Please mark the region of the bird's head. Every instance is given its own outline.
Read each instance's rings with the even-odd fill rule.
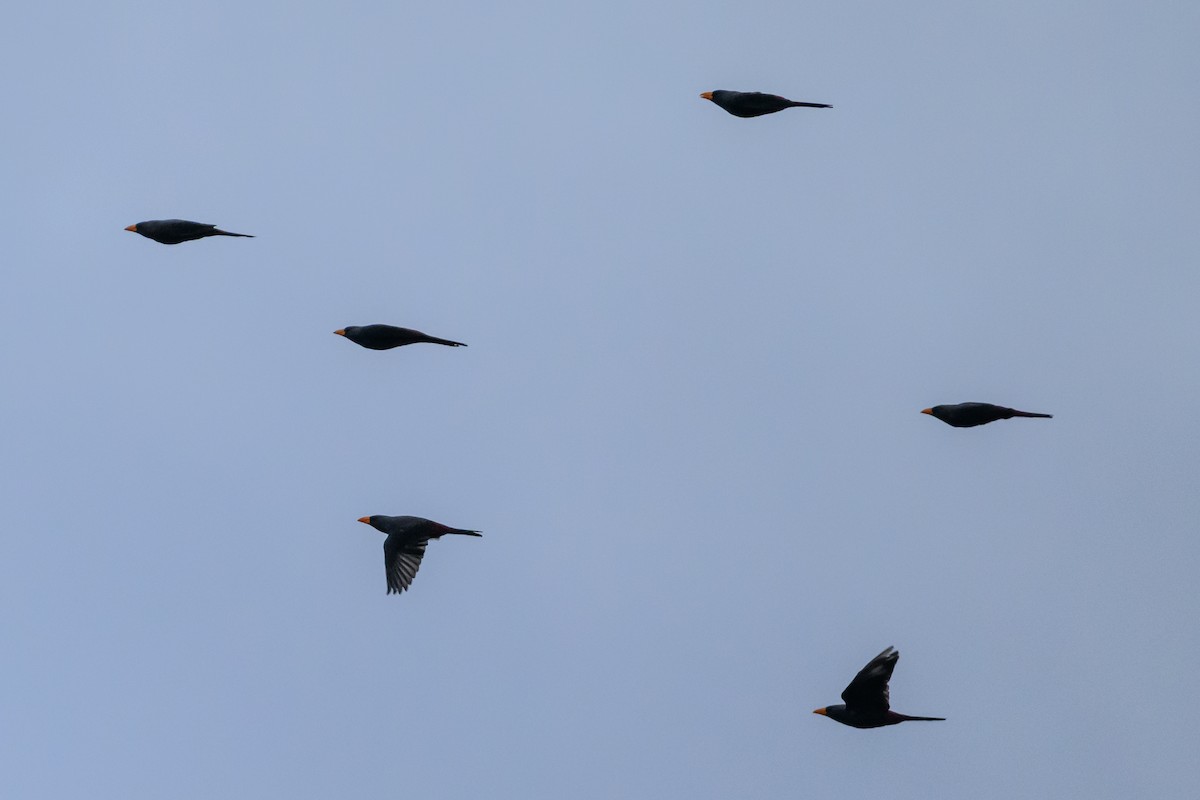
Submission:
[[[372,516],[365,516],[357,519],[361,523],[367,524],[375,527],[374,523],[371,521],[375,518]]]
[[[836,720],[840,720],[844,714],[846,707],[843,703],[831,706],[815,709],[812,713],[828,717]]]
[[[929,415],[939,419],[941,419],[940,408],[941,410],[942,406],[935,406],[929,408],[923,409],[920,413]]]
[[[700,94],[699,96],[703,99],[711,101],[713,100],[713,91],[707,91]]]
[[[132,224],[123,229],[126,231],[133,232],[138,232],[136,224]]]
[[[344,328],[336,330],[333,333],[337,335],[349,338],[354,336],[357,331],[362,327],[360,326],[348,326]]]

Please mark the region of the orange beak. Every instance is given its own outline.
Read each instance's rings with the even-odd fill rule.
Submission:
[[[927,409],[924,409],[919,413],[932,415],[932,408],[925,408]]]
[[[132,224],[123,229],[126,231],[135,232],[137,232],[137,228],[136,224]]]
[[[711,101],[713,97],[713,91],[707,91],[698,95],[703,99],[709,100]]]
[[[814,710],[812,713],[825,716],[826,715],[826,708],[823,708],[825,707]]]
[[[344,329],[340,329],[333,332],[334,334],[342,336],[345,336],[345,331]]]
[[[360,523],[370,524],[370,521],[371,517],[369,516],[365,516],[360,518],[356,521],[362,522]]]

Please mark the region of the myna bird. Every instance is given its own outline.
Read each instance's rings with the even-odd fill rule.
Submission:
[[[342,336],[363,347],[375,350],[385,350],[416,343],[432,343],[455,347],[467,346],[463,343],[431,336],[416,330],[381,324],[373,324],[364,326],[351,326],[334,331],[335,334]]]
[[[951,405],[939,405],[929,408],[923,409],[921,413],[930,415],[952,426],[961,428],[978,426],[999,420],[1016,417],[1031,418],[1053,418],[1050,414],[1026,412],[986,403],[969,402]]]
[[[715,90],[701,93],[700,97],[711,101],[731,114],[739,117],[748,118],[774,113],[792,107],[833,108],[831,105],[815,103],[792,101],[780,96],[756,92],[742,92],[727,90]]]
[[[224,236],[254,238],[252,235],[228,232],[218,229],[214,225],[176,219],[144,221],[128,226],[124,230],[137,233],[160,243],[171,245],[212,236]]]
[[[452,528],[427,519],[413,516],[397,516],[373,515],[359,518],[358,521],[369,525],[388,535],[384,543],[385,565],[388,593],[401,593],[409,588],[418,570],[428,542],[447,534],[455,534],[481,537],[482,533],[478,531]]]
[[[841,694],[844,703],[817,709],[812,713],[826,716],[843,724],[858,728],[873,728],[891,725],[906,721],[945,721],[941,718],[903,715],[890,710],[888,683],[900,654],[893,647],[889,647],[869,662],[856,676]]]

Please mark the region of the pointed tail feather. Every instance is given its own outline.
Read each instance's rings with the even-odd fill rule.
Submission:
[[[811,103],[808,102],[792,101],[790,107],[802,107],[825,108],[832,108],[832,106],[827,104]]]
[[[900,715],[904,721],[946,721],[946,718],[919,716]]]
[[[1052,418],[1051,414],[1028,412],[1013,410],[1013,416],[1029,418]]]
[[[468,346],[464,343],[453,341],[427,335],[424,341],[437,344],[456,347],[463,347]]]
[[[255,238],[254,235],[242,234],[238,233],[228,232],[218,229],[214,229],[212,232],[213,235],[220,235],[236,237]]]

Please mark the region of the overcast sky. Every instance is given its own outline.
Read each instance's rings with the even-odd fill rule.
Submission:
[[[0,782],[10,798],[416,797],[443,800],[826,798],[1196,797],[1200,436],[1200,225],[1200,6],[1193,2],[824,3],[213,3],[14,5],[0,30],[3,98],[3,393],[5,535],[0,540]],[[949,719],[860,732],[816,715],[872,656],[891,644],[902,653],[891,687],[896,711]],[[410,593],[386,596],[380,533],[354,520],[366,514],[415,514],[486,534],[433,541]],[[369,322],[404,325],[471,345],[369,352],[330,332]],[[738,120],[697,95],[716,88],[767,91],[834,106]],[[958,430],[917,412],[971,399],[1055,415]],[[162,246],[121,228],[173,216],[257,235]]]

